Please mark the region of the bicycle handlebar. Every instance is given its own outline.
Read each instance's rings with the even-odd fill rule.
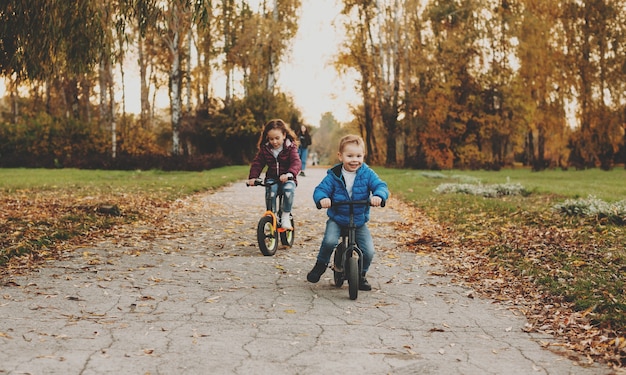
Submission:
[[[250,185],[246,180],[246,186],[270,186],[280,182],[280,181],[278,178],[277,180],[271,179],[266,182],[264,182],[264,180],[260,178],[256,178],[258,179],[255,179],[254,185]],[[288,181],[290,181],[294,180],[294,177],[290,176],[288,177]]]
[[[333,206],[350,205],[348,206],[361,205],[370,205],[371,203],[370,199],[365,200],[341,201],[331,203],[331,207]],[[385,207],[386,203],[386,202],[383,198],[380,207]],[[322,209],[320,202],[316,202],[316,205],[318,209]]]

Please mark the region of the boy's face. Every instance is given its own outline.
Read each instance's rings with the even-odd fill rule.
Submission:
[[[278,129],[272,129],[267,132],[267,138],[269,142],[274,149],[276,149],[282,146],[284,142],[285,138],[285,134],[283,134],[282,130]]]
[[[363,147],[354,143],[345,144],[343,150],[338,153],[339,162],[340,160],[343,164],[343,168],[349,172],[354,172],[363,164],[364,156],[364,151]]]

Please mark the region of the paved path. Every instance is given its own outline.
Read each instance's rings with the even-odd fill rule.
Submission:
[[[551,337],[524,333],[525,318],[500,303],[474,298],[469,290],[451,284],[447,278],[436,275],[437,265],[432,258],[401,251],[393,241],[393,222],[401,219],[393,207],[372,210],[372,227],[378,252],[368,277],[375,290],[361,293],[356,301],[349,300],[347,289],[333,287],[329,270],[318,284],[307,283],[306,274],[314,263],[326,214],[313,206],[312,190],[326,170],[310,168],[298,187],[294,211],[297,225],[296,243],[292,249],[279,249],[274,257],[263,257],[255,244],[256,222],[264,209],[262,188],[247,188],[242,182],[180,203],[181,208],[170,214],[171,230],[157,234],[149,227],[137,227],[92,247],[79,249],[63,260],[52,262],[33,274],[0,281],[0,374],[320,374],[324,373],[411,374],[610,374],[603,366],[584,367],[541,347],[540,342],[551,342]]]

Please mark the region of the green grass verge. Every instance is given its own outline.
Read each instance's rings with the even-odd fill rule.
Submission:
[[[595,324],[624,333],[626,329],[626,289],[624,278],[626,271],[626,227],[598,217],[566,216],[552,210],[553,206],[568,199],[594,196],[608,202],[616,202],[626,199],[626,172],[623,168],[607,171],[598,170],[533,172],[523,169],[493,172],[479,171],[453,171],[431,172],[376,168],[379,176],[388,182],[392,194],[421,209],[434,220],[451,228],[469,246],[477,246],[470,239],[481,238],[480,247],[490,256],[490,261],[521,277],[531,280],[540,287],[572,304],[576,310],[589,310]],[[526,194],[490,198],[468,194],[438,194],[433,191],[442,183],[504,184],[508,182],[521,184],[526,189]]]
[[[138,220],[158,221],[159,213],[168,208],[171,202],[195,193],[215,189],[247,177],[249,166],[232,166],[199,172],[127,171],[113,171],[62,169],[0,169],[0,205],[3,209],[0,213],[0,267],[19,257],[20,264],[28,266],[40,260],[53,257],[61,250],[95,235],[103,234],[115,226],[132,223]],[[108,214],[102,214],[101,207],[109,207]]]
[[[147,194],[168,200],[174,200],[194,193],[218,188],[229,183],[246,178],[249,166],[230,166],[198,172],[166,172],[157,170],[141,171],[116,171],[65,169],[0,169],[0,191],[9,194],[22,190],[58,191],[62,192],[70,191],[74,194],[83,195],[90,195],[96,193],[118,193]]]

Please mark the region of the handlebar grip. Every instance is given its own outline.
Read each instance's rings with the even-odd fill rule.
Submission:
[[[255,178],[255,181],[253,185],[250,185],[247,180],[246,183],[245,183],[247,187],[254,186],[258,186],[263,185],[263,183],[262,179],[257,178],[256,180]]]

